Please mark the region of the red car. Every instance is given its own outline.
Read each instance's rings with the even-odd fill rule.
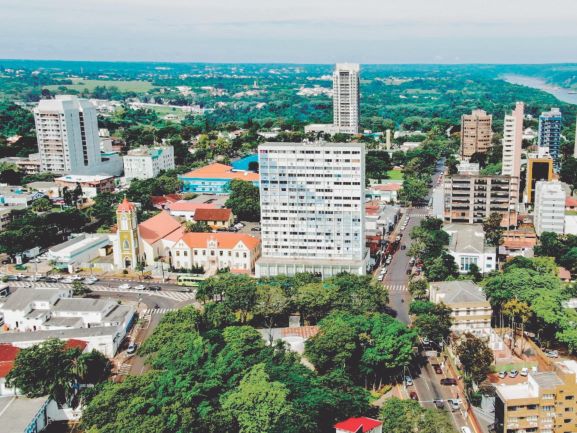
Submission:
[[[410,393],[410,398],[413,400],[418,401],[419,399],[417,393],[413,391],[413,392]]]
[[[438,364],[432,364],[432,366],[436,374],[442,374],[443,372],[440,365]]]

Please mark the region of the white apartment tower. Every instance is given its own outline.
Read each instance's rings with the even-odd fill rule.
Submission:
[[[566,194],[560,182],[556,181],[540,181],[536,182],[534,209],[534,224],[536,233],[540,236],[544,232],[553,232],[559,234],[564,234],[565,210],[565,206]]]
[[[124,174],[127,179],[147,179],[155,177],[163,170],[175,169],[174,151],[172,146],[157,146],[155,147],[142,147],[130,150],[123,159],[124,163]]]
[[[362,275],[366,272],[367,256],[364,231],[365,202],[364,197],[365,175],[364,171],[365,155],[364,143],[332,143],[318,142],[313,144],[305,143],[267,143],[259,146],[260,193],[261,213],[261,239],[262,255],[256,266],[256,276],[293,275],[300,272],[318,273],[324,278],[343,272]]]
[[[502,170],[502,174],[515,177],[520,179],[520,173],[523,129],[524,107],[523,102],[517,102],[515,109],[511,114],[505,115],[504,122],[503,143]]]
[[[358,64],[337,64],[333,76],[333,124],[336,130],[341,133],[355,134],[359,132],[359,115],[360,111],[359,102],[359,76],[360,68]]]
[[[87,100],[79,99],[75,96],[62,95],[50,100],[41,100],[34,110],[35,124],[42,171],[60,174],[70,173],[79,174],[91,174],[98,170],[101,165],[100,143],[97,120],[97,112],[93,104]]]

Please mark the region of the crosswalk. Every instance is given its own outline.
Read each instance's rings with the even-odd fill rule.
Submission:
[[[399,285],[385,285],[384,287],[390,292],[406,292],[408,291],[408,287],[407,286],[402,284],[397,284]]]
[[[91,291],[98,292],[127,293],[133,293],[145,296],[158,296],[180,302],[188,301],[196,299],[194,293],[173,291],[157,291],[153,292],[147,291],[141,291],[133,289],[121,289],[117,287],[111,287],[100,285],[87,286]],[[32,283],[19,281],[17,282],[10,282],[10,286],[15,287],[30,287],[64,289],[70,289],[72,285],[64,283],[58,283],[38,282]]]
[[[169,312],[175,311],[179,310],[175,308],[158,308],[156,309],[148,309],[144,310],[143,314],[145,315],[160,314],[165,314]]]

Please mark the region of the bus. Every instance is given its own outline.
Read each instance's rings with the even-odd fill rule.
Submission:
[[[196,290],[199,286],[199,283],[207,278],[206,276],[199,274],[183,274],[177,276],[177,286],[185,286],[190,287]]]

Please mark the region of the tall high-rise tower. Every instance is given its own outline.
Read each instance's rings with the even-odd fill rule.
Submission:
[[[502,174],[520,178],[520,166],[522,146],[523,125],[524,111],[524,106],[523,102],[517,102],[514,110],[504,118],[503,144],[502,169]]]
[[[115,266],[120,269],[134,269],[138,262],[139,258],[139,239],[138,232],[137,211],[136,206],[128,201],[125,197],[122,203],[120,203],[116,210],[117,222],[117,234],[114,246],[114,254]]]
[[[333,76],[333,124],[337,132],[344,133],[355,134],[359,132],[359,114],[360,110],[359,103],[359,74],[360,68],[358,64],[337,64]]]
[[[364,218],[365,212],[364,188],[365,184],[365,146],[361,143],[331,143],[319,142],[314,144],[302,143],[267,143],[259,146],[259,153],[262,255],[256,266],[256,274],[260,277],[282,274],[291,275],[302,272],[318,273],[327,278],[342,272],[364,275],[366,271],[367,250],[365,246]]]
[[[483,110],[473,110],[471,114],[462,115],[461,120],[461,147],[460,152],[461,158],[469,158],[475,153],[486,153],[491,146],[492,132],[492,116]]]
[[[539,117],[539,130],[538,135],[539,157],[548,154],[553,158],[555,168],[558,169],[560,164],[560,149],[562,125],[562,115],[559,108],[553,108],[548,112],[543,112]]]
[[[42,171],[60,174],[68,173],[79,174],[91,174],[101,166],[100,140],[98,134],[97,113],[94,105],[87,100],[79,99],[75,96],[61,95],[52,100],[41,100],[34,110],[35,124]]]

